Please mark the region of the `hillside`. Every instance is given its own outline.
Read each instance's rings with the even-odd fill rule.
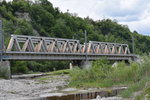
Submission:
[[[34,3],[27,0],[14,0],[11,2],[6,2],[5,0],[0,2],[0,18],[3,22],[3,29],[5,37],[5,45],[7,45],[11,34],[31,35],[38,36],[58,37],[59,38],[74,38],[80,40],[83,44],[84,40],[84,33],[83,35],[84,30],[87,30],[88,34],[88,40],[101,41],[114,42],[121,43],[125,43],[129,44],[129,46],[132,53],[132,36],[134,36],[135,42],[135,53],[138,54],[150,53],[150,37],[148,36],[144,36],[137,33],[136,31],[132,32],[129,30],[128,26],[119,24],[118,25],[117,21],[113,21],[109,19],[106,19],[95,21],[87,17],[88,18],[81,18],[72,13],[63,13],[58,9],[60,8],[54,8],[52,4],[47,0],[41,0],[34,2]],[[29,70],[36,71],[43,71],[47,68],[49,68],[49,65],[57,66],[59,65],[54,62],[45,62],[37,63],[35,62],[33,63],[30,62],[26,64],[29,66],[26,70],[31,69]],[[58,66],[66,66],[66,62],[60,62],[62,63]],[[25,67],[25,62],[19,62],[17,66],[24,64]],[[44,69],[40,69],[40,66],[46,66],[46,68]],[[33,68],[34,64],[35,65],[39,66],[37,68]],[[59,67],[55,69],[60,69],[63,67]],[[53,70],[52,66],[49,70]],[[14,61],[13,64],[17,64]]]

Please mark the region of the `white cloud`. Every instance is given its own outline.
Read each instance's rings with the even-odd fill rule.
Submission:
[[[149,10],[145,10],[139,17],[139,20],[135,21],[127,22],[120,22],[123,24],[127,24],[130,28],[132,31],[136,30],[142,34],[142,33],[146,35],[149,35],[150,37],[150,24],[149,26],[150,22],[150,11]]]
[[[85,17],[90,16],[88,17],[95,19],[93,20],[97,20],[105,18],[117,19],[119,23],[126,24],[128,25],[131,30],[135,30],[139,32],[140,33],[147,35],[150,35],[149,31],[150,27],[149,22],[150,24],[150,0],[48,0],[52,2],[55,7],[59,7],[61,11],[66,12],[68,8],[69,10],[69,12],[78,14],[78,16]]]

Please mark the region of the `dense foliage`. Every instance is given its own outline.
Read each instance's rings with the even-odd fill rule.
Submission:
[[[33,2],[26,0],[14,0],[11,2],[7,2],[4,0],[0,2],[0,18],[3,22],[3,29],[5,37],[5,45],[7,45],[11,34],[33,35],[36,36],[45,36],[63,38],[74,38],[80,40],[83,44],[84,40],[84,33],[83,35],[84,30],[87,30],[88,34],[88,40],[101,41],[113,42],[124,43],[128,43],[132,52],[132,41],[131,39],[133,35],[135,38],[135,53],[139,54],[148,53],[150,52],[150,37],[141,35],[136,32],[137,31],[131,32],[129,29],[126,25],[122,25],[118,24],[115,20],[113,21],[109,19],[105,19],[96,21],[94,21],[88,17],[83,19],[79,17],[75,14],[69,13],[70,12],[63,13],[58,9],[60,8],[54,8],[52,4],[47,0],[37,0]],[[40,66],[44,63],[44,65],[49,66],[48,68],[53,65],[49,62],[34,62],[34,64]],[[25,70],[30,69],[31,65],[30,63],[27,63],[28,68]],[[20,62],[23,63],[25,62]],[[37,69],[39,68],[34,68]]]
[[[128,97],[133,96],[132,94],[133,92],[142,90],[143,88],[146,90],[139,95],[144,94],[146,94],[147,93],[149,97],[150,95],[150,83],[149,85],[150,79],[149,80],[150,72],[150,56],[146,57],[143,57],[141,61],[139,62],[130,62],[130,65],[126,64],[123,62],[119,62],[116,66],[112,67],[111,66],[106,60],[101,59],[94,62],[93,63],[91,68],[89,69],[81,69],[77,68],[72,70],[70,73],[71,77],[70,86],[77,87],[87,88],[90,87],[103,87],[120,85],[123,86],[129,86],[127,90],[122,93],[123,98],[124,97]],[[137,99],[140,100],[144,100],[142,99]],[[143,87],[147,87],[145,88]]]

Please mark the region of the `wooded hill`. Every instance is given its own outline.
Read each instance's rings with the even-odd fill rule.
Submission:
[[[63,13],[58,9],[60,8],[54,8],[52,4],[47,0],[39,0],[33,3],[33,2],[26,0],[14,0],[11,2],[7,2],[4,0],[0,2],[0,18],[3,22],[3,28],[5,39],[5,45],[7,45],[11,34],[16,34],[27,35],[52,37],[63,38],[72,38],[80,40],[83,44],[84,40],[84,30],[87,30],[88,36],[88,40],[99,41],[114,42],[121,43],[125,43],[129,44],[129,46],[132,53],[132,36],[134,36],[135,46],[135,53],[137,54],[150,53],[150,37],[148,36],[144,36],[137,33],[136,31],[132,32],[129,29],[127,25],[124,25],[118,24],[116,20],[104,19],[95,21],[89,18],[90,17],[84,18],[78,17],[77,14],[66,12],[67,13]],[[43,66],[43,64],[39,63],[38,64],[39,66]]]

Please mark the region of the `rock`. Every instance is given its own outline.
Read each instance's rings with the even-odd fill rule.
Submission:
[[[104,98],[100,98],[92,99],[93,100],[123,100],[123,98],[119,97],[102,97]]]
[[[101,98],[98,94],[96,98],[97,99],[101,99]]]
[[[15,12],[15,14],[16,14],[18,18],[25,19],[27,21],[31,21],[31,19],[29,13],[25,12],[23,13],[19,12]]]
[[[77,89],[75,88],[68,88],[61,90],[65,92],[73,91],[77,91]]]
[[[40,95],[40,97],[44,97],[57,96],[61,96],[65,94],[63,93],[46,93],[48,94],[44,94]]]

